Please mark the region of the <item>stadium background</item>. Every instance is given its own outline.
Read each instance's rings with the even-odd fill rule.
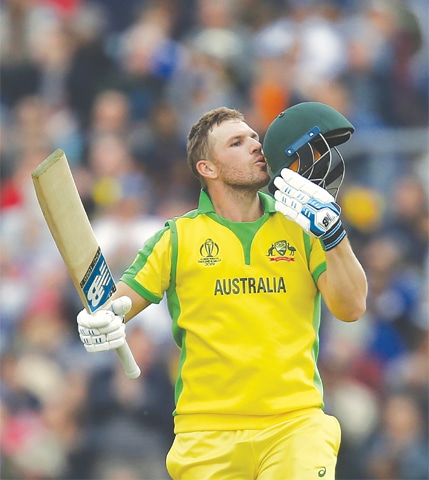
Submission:
[[[65,149],[93,226],[116,278],[131,261],[140,244],[169,218],[196,206],[199,187],[188,171],[185,159],[185,137],[190,126],[203,112],[221,105],[239,108],[262,137],[273,116],[294,103],[308,100],[326,102],[343,113],[357,128],[352,140],[341,148],[346,160],[346,179],[339,197],[350,240],[367,273],[370,289],[367,314],[356,324],[343,325],[324,311],[321,339],[320,367],[324,379],[326,408],[341,420],[344,435],[338,465],[338,479],[428,479],[428,355],[429,349],[428,220],[428,0],[153,0],[4,0],[0,6],[1,101],[0,106],[1,157],[0,414],[1,478],[32,480],[101,479],[168,479],[162,464],[172,438],[172,385],[177,354],[169,334],[169,322],[164,305],[152,306],[128,326],[129,342],[144,373],[138,381],[126,380],[113,353],[88,355],[79,342],[75,318],[80,304],[36,204],[29,173],[55,148]]]

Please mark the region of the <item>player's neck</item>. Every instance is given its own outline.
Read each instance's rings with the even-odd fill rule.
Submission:
[[[220,216],[228,220],[238,222],[250,222],[255,221],[263,215],[264,211],[261,201],[257,192],[251,192],[244,190],[237,190],[224,190],[221,195],[217,192],[209,192],[216,213]]]

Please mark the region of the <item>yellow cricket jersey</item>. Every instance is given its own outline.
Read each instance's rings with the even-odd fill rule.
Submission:
[[[181,351],[176,389],[175,431],[258,429],[271,425],[284,416],[305,408],[323,407],[322,385],[317,366],[321,298],[316,286],[319,275],[326,269],[325,254],[319,241],[305,234],[299,226],[274,210],[274,198],[264,193],[259,194],[265,208],[265,214],[255,222],[231,222],[215,214],[209,196],[202,190],[198,208],[166,223],[166,227],[148,240],[121,280],[151,302],[159,303],[165,292],[173,324],[173,336]]]

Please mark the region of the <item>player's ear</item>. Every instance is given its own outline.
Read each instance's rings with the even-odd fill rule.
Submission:
[[[196,164],[196,168],[199,174],[203,177],[209,179],[213,179],[217,178],[217,170],[216,166],[212,161],[203,159],[203,160],[198,161]]]

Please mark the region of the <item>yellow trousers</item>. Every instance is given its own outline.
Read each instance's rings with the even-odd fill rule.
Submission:
[[[167,457],[167,469],[173,480],[335,480],[335,470],[341,435],[339,423],[335,417],[326,414],[318,409],[306,409],[301,416],[296,416],[270,427],[260,430],[218,431],[210,431],[178,433]]]

